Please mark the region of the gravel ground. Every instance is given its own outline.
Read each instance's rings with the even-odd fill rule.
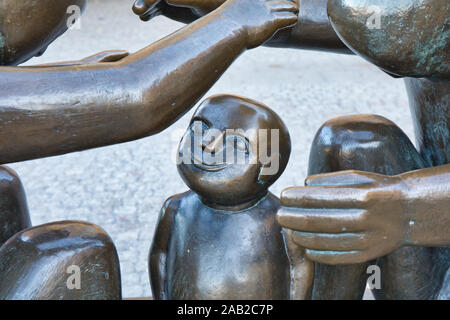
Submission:
[[[159,211],[165,199],[186,189],[176,170],[174,151],[192,115],[192,111],[171,127],[158,135],[133,142],[66,155],[14,164],[10,165],[21,177],[27,193],[32,219],[34,225],[60,220],[72,219],[90,221],[103,227],[112,237],[117,247],[121,263],[124,297],[150,296],[150,291],[147,270],[147,257]],[[279,195],[281,190],[289,186],[302,185],[306,174],[309,149],[315,133],[322,123],[331,118],[341,115],[365,113],[375,113],[393,120],[412,138],[413,131],[403,81],[394,79],[357,57],[286,49],[259,48],[248,52],[238,59],[205,97],[219,93],[228,93],[242,95],[262,102],[274,109],[284,119],[290,130],[294,149],[287,170],[270,190]],[[143,23],[130,12],[132,1],[114,0],[104,1],[90,0],[79,30],[70,30],[50,46],[44,56],[31,60],[28,64],[77,59],[108,49],[126,49],[134,52],[183,26],[160,16],[149,23]]]

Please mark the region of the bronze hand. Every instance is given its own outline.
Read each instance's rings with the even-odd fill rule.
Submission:
[[[388,254],[405,245],[422,246],[444,246],[450,244],[450,165],[414,171],[396,176],[386,176],[367,172],[349,171],[317,175],[309,177],[306,182],[307,187],[290,188],[283,191],[281,201],[283,206],[278,213],[278,221],[282,226],[296,231],[292,236],[295,243],[306,248],[306,257],[317,262],[329,264],[345,264],[365,262]]]

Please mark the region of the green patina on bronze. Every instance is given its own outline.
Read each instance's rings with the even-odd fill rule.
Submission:
[[[424,77],[442,79],[448,79],[450,67],[448,55],[450,28],[450,20],[448,16],[450,5],[447,0],[426,0],[419,2],[408,0],[400,0],[395,2],[380,0],[365,1],[361,0],[350,1],[338,0],[329,0],[328,5],[328,12],[331,22],[343,41],[357,53],[384,70],[397,75],[413,77]],[[377,24],[369,23],[376,20]],[[379,12],[377,13],[374,8],[378,8]],[[379,14],[377,20],[375,15]]]

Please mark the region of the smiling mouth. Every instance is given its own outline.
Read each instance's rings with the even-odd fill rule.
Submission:
[[[191,162],[196,168],[207,171],[212,172],[216,172],[224,169],[229,166],[225,163],[221,164],[206,164],[202,162],[202,161],[198,159],[193,155],[191,157]]]

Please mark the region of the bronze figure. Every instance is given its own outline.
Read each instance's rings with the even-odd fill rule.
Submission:
[[[450,171],[449,161],[450,157],[449,68],[448,48],[449,42],[448,20],[450,5],[447,1],[355,1],[350,4],[346,1],[329,0],[328,11],[332,23],[339,35],[351,49],[389,73],[397,76],[408,77],[405,81],[409,96],[419,149],[415,149],[404,133],[388,120],[374,116],[356,116],[335,119],[324,125],[317,135],[312,147],[309,171],[310,175],[351,169],[377,173],[382,175],[354,172],[346,172],[307,178],[307,187],[291,189],[283,192],[282,205],[298,208],[280,211],[279,221],[283,226],[299,231],[293,241],[307,248],[306,255],[313,261],[330,264],[353,264],[336,266],[316,265],[313,298],[361,298],[367,277],[366,270],[368,263],[380,265],[382,275],[381,289],[372,291],[377,299],[434,299],[449,296],[450,286],[444,280],[450,269],[450,221],[449,217]],[[379,5],[383,13],[381,29],[369,30],[366,21],[369,5]],[[314,209],[323,213],[316,216]],[[341,212],[331,217],[330,213]]]
[[[309,49],[358,54],[394,77],[405,77],[418,143],[418,151],[395,124],[384,118],[372,115],[350,116],[330,120],[317,133],[311,152],[307,186],[286,189],[280,201],[266,190],[279,176],[287,162],[287,131],[277,117],[264,106],[244,98],[221,96],[207,100],[197,112],[192,122],[223,129],[252,128],[260,129],[275,124],[282,133],[279,169],[275,175],[261,175],[264,165],[225,166],[199,161],[194,152],[192,165],[181,162],[178,170],[192,191],[170,198],[164,206],[150,257],[152,288],[157,298],[314,298],[362,298],[368,264],[378,264],[382,271],[382,288],[373,291],[377,299],[433,299],[449,297],[450,243],[449,195],[450,191],[449,60],[448,56],[449,36],[448,20],[450,5],[447,0],[354,0],[300,0],[300,15],[295,1],[233,0],[136,0],[133,10],[145,21],[161,13],[190,25],[132,55],[122,51],[100,53],[82,60],[29,67],[0,67],[0,164],[55,155],[138,139],[164,130],[191,108],[241,53],[264,43],[271,46]],[[0,297],[9,299],[120,298],[120,276],[115,248],[107,235],[95,226],[76,222],[62,222],[29,229],[16,234],[0,248]],[[0,65],[16,65],[42,53],[49,44],[67,29],[68,7],[73,4],[84,10],[85,0],[35,1],[6,0],[0,3]],[[0,245],[13,234],[30,226],[24,191],[16,175],[3,166],[0,171]],[[80,270],[88,273],[86,287],[74,292],[60,282],[73,262],[80,263]],[[252,138],[237,135],[233,137],[234,151],[253,157]],[[205,143],[203,153],[214,154],[220,143]],[[179,150],[191,157],[189,146],[182,143]],[[279,224],[286,228],[282,236],[274,214],[278,211]],[[315,261],[314,285],[310,293],[313,267],[310,261]],[[238,265],[240,276],[232,268]],[[232,238],[226,231],[232,229]]]
[[[317,50],[327,51],[339,53],[352,53],[341,41],[334,31],[327,16],[327,0],[296,0],[299,4],[298,22],[291,28],[286,28],[277,32],[275,35],[264,44],[265,46]],[[167,17],[180,22],[187,23],[194,21],[203,15],[222,5],[227,0],[135,0],[133,10],[142,20],[147,21],[159,15],[163,15]]]
[[[314,246],[307,251],[307,256],[314,261],[341,265],[334,266],[316,263],[313,299],[361,299],[367,276],[366,271],[368,263],[378,263],[382,269],[382,289],[374,291],[376,298],[393,299],[437,298],[450,295],[449,281],[444,285],[444,276],[450,272],[450,249],[441,246],[448,246],[449,225],[448,198],[450,186],[448,180],[450,149],[450,115],[448,110],[449,92],[449,34],[448,21],[450,5],[447,0],[426,0],[422,1],[404,0],[393,1],[377,0],[327,0],[322,1],[300,0],[299,22],[294,28],[282,30],[266,44],[284,47],[305,48],[350,53],[347,47],[394,77],[405,77],[419,150],[415,149],[404,133],[388,120],[372,115],[339,118],[326,123],[318,133],[312,147],[309,170],[311,175],[348,170],[360,170],[384,175],[382,176],[356,172],[347,172],[314,177],[307,180],[308,187],[290,189],[283,194],[281,201],[287,208],[280,211],[280,222],[283,226],[299,231],[293,239],[300,244]],[[188,17],[187,11],[198,16],[211,8],[210,4],[221,4],[222,0],[167,0],[163,2],[148,0],[137,0],[135,10],[147,2],[147,9],[159,2],[153,14],[164,14],[172,18],[181,16]],[[344,186],[364,190],[370,195],[365,200],[384,209],[375,220],[376,213],[359,208],[364,199],[356,199],[361,193],[342,193]],[[360,233],[356,236],[348,232],[329,233],[327,228],[339,227],[349,216],[353,213],[355,227]],[[307,233],[309,226],[327,219],[330,208],[340,208],[347,207],[347,214],[333,217],[327,226],[321,224],[313,233]],[[377,232],[371,234],[372,239],[362,238],[369,226],[363,223],[364,218],[372,221],[371,228],[379,227]],[[314,180],[328,186],[325,193],[314,192]],[[312,206],[325,215],[307,215]],[[341,251],[330,250],[328,242],[341,247]],[[418,193],[414,201],[405,188]],[[393,220],[386,224],[385,211]],[[402,235],[406,230],[410,230],[415,235]],[[406,187],[403,181],[415,181]],[[414,210],[416,215],[413,220],[410,215]],[[364,242],[364,252],[358,240]],[[336,41],[336,33],[343,42]],[[402,207],[408,202],[409,210]],[[178,5],[178,15],[173,14]],[[341,252],[343,247],[348,254]]]
[[[73,221],[62,221],[26,229],[16,234],[0,247],[0,300],[110,300],[121,299],[120,269],[116,249],[110,237],[98,226],[88,223]]]
[[[311,262],[304,260],[301,254],[298,260],[295,245],[289,242],[285,245],[281,228],[275,220],[280,200],[268,191],[269,186],[275,182],[285,169],[291,150],[289,133],[283,122],[272,110],[257,102],[237,96],[215,96],[204,101],[194,114],[190,125],[180,144],[178,152],[178,171],[191,191],[171,197],[165,203],[162,209],[149,257],[149,266],[153,295],[157,299],[299,299],[307,297],[312,282],[313,272]],[[270,160],[263,160],[266,150],[270,150]],[[267,140],[262,141],[261,130],[266,131]],[[263,170],[273,166],[275,171],[270,173]],[[287,249],[295,253],[288,258]],[[278,132],[276,136],[270,134],[274,130]]]
[[[26,67],[0,67],[0,164],[55,155],[132,140],[156,133],[168,127],[192,107],[240,54],[265,42],[278,30],[296,23],[298,6],[292,1],[230,0],[221,9],[132,55],[122,51],[103,52],[81,60]],[[17,234],[2,247],[0,297],[11,299],[59,299],[120,298],[120,281],[115,250],[105,235],[91,226],[56,223],[34,228]],[[16,65],[42,53],[49,44],[67,29],[68,7],[75,4],[83,11],[86,0],[36,1],[5,0],[0,3],[0,65]],[[1,231],[0,238],[2,242],[30,225],[23,189],[16,175],[3,166],[1,172]],[[52,273],[55,264],[64,267],[71,261],[79,261],[87,271],[99,272],[88,276],[88,286],[80,291],[67,291],[60,283],[62,268]],[[24,277],[32,277],[43,272],[49,276],[27,284],[18,280]],[[99,260],[98,270],[91,265],[97,254]],[[252,19],[242,16],[241,12],[252,12]],[[67,260],[58,260],[59,255],[65,256]],[[16,264],[21,264],[21,269],[12,268]],[[103,273],[108,279],[98,279]],[[104,268],[111,268],[104,274]]]
[[[133,140],[160,132],[169,126],[189,110],[216,81],[235,59],[247,49],[257,47],[271,37],[277,30],[294,24],[297,19],[297,4],[290,1],[277,2],[261,0],[230,0],[218,10],[136,53],[113,62],[17,68],[9,67],[0,68],[0,104],[2,113],[0,132],[0,163],[7,163],[55,155]],[[241,15],[242,11],[251,13],[251,18]]]

